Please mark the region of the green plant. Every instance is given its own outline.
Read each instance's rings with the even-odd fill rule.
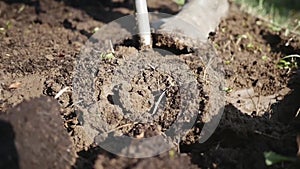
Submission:
[[[267,166],[269,166],[273,165],[277,163],[284,162],[294,162],[296,159],[295,158],[283,156],[271,151],[267,152],[264,152],[265,162]]]
[[[25,5],[23,5],[25,4],[21,5],[17,12],[18,13],[24,12],[22,11],[25,9]]]
[[[268,56],[264,55],[261,57],[263,61],[266,61],[270,58]]]
[[[258,17],[270,23],[270,28],[275,31],[279,31],[283,28],[287,29],[286,34],[290,33],[288,32],[300,33],[300,3],[296,0],[234,0],[234,2],[240,5],[242,9],[253,15]]]
[[[277,64],[277,67],[280,69],[287,69],[289,70],[298,68],[298,64],[297,63],[296,58],[300,58],[300,55],[296,55],[297,54],[293,55],[289,55],[282,58],[281,58]],[[291,60],[288,60],[289,59]]]
[[[100,56],[101,59],[108,60],[115,58],[114,54],[111,52],[107,53],[101,53]]]
[[[180,6],[183,6],[185,4],[185,0],[172,0]]]
[[[95,27],[92,31],[93,34],[100,30],[100,28],[99,27]]]
[[[174,150],[170,150],[169,152],[169,156],[172,160],[176,155],[176,151]]]
[[[4,27],[0,27],[0,33],[5,33],[5,32],[13,27],[12,23],[9,21],[6,22]]]
[[[227,93],[231,93],[233,90],[234,89],[230,87],[226,87],[222,90],[225,91]]]

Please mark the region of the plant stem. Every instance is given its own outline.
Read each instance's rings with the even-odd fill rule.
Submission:
[[[149,18],[148,13],[147,4],[146,0],[135,0],[136,12],[136,16],[138,27],[138,33],[140,37],[141,49],[145,49],[153,47],[152,46],[150,27]]]

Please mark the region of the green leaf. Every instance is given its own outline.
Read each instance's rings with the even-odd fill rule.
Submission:
[[[115,58],[114,54],[112,53],[102,53],[100,56],[101,58],[107,60]]]
[[[101,29],[99,27],[95,27],[92,32],[93,33],[95,33],[99,30]]]
[[[281,69],[289,69],[298,68],[297,62],[296,62],[295,58],[300,58],[300,55],[294,54],[295,55],[290,55],[286,56],[279,60],[278,64],[277,62],[277,67]],[[291,59],[291,61],[286,61],[286,59]]]
[[[295,158],[294,158],[283,156],[271,151],[267,152],[264,152],[265,162],[267,166],[269,166],[273,165],[277,163],[284,162],[291,162],[295,161]]]
[[[262,56],[262,60],[266,61],[267,59],[268,61],[268,56],[264,55]]]
[[[224,63],[227,65],[228,65],[232,62],[230,60],[226,60]]]
[[[169,156],[170,158],[174,158],[176,154],[177,153],[173,150],[170,150],[169,152]]]
[[[225,91],[227,93],[229,93],[233,91],[233,89],[229,87],[226,87],[222,90]]]
[[[185,4],[185,0],[174,0],[174,2],[181,6],[183,6]]]
[[[250,49],[254,49],[254,45],[252,43],[248,43],[250,44],[247,44],[247,48]]]

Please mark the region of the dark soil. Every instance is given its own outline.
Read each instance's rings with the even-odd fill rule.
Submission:
[[[285,35],[285,31],[273,31],[268,24],[239,10],[235,5],[231,6],[228,17],[223,20],[217,32],[209,38],[215,49],[219,59],[223,62],[226,82],[226,105],[220,124],[211,138],[203,144],[198,143],[203,122],[207,121],[204,115],[199,117],[193,129],[178,146],[179,153],[174,149],[155,157],[140,159],[118,157],[93,144],[82,126],[80,118],[76,113],[76,101],[71,91],[76,70],[75,64],[81,48],[92,34],[94,29],[122,16],[133,13],[132,1],[113,0],[95,1],[67,1],[30,1],[7,0],[0,2],[0,36],[0,96],[1,130],[7,138],[1,143],[1,153],[8,151],[2,147],[11,147],[10,154],[22,169],[22,159],[34,149],[24,149],[13,145],[12,139],[17,146],[18,141],[24,143],[21,137],[28,137],[27,133],[41,133],[32,135],[32,146],[47,146],[35,160],[39,164],[61,164],[55,168],[64,168],[70,165],[74,168],[224,168],[280,168],[297,167],[295,163],[282,163],[269,167],[265,164],[263,152],[272,151],[287,156],[296,157],[298,149],[296,139],[300,124],[298,115],[300,91],[299,69],[279,69],[277,64],[281,58],[290,54],[300,54],[300,37],[292,34]],[[109,113],[117,98],[112,89],[108,89],[104,86],[112,82],[112,70],[126,65],[124,59],[131,57],[141,58],[140,62],[149,63],[157,60],[160,54],[152,50],[143,56],[135,47],[131,39],[116,44],[116,58],[109,60],[101,60],[101,66],[95,78],[97,92],[90,98],[92,103],[101,100],[107,109],[102,111],[112,126],[116,127],[128,124],[133,119],[138,119],[141,113],[153,110],[151,106],[158,98],[150,92],[169,90],[166,94],[166,111],[151,124],[144,122],[118,129],[123,133],[135,137],[150,137],[166,130],[178,113],[177,85],[169,86],[174,79],[166,73],[153,70],[152,66],[144,67],[142,75],[133,75],[130,89],[125,85],[119,88],[119,95],[123,95],[135,102],[136,107],[124,106],[125,112],[136,111],[135,115],[127,114]],[[165,47],[176,53],[170,58],[166,57],[159,62],[181,61],[198,76],[197,85],[199,92],[197,98],[201,104],[200,110],[207,109],[206,104],[209,100],[206,81],[203,77],[203,61],[193,59],[193,54],[180,44],[176,46]],[[149,0],[150,10],[175,14],[180,9],[171,0],[161,1]],[[66,86],[71,88],[57,99],[61,109],[56,109],[53,101],[48,101],[45,97],[28,102],[26,100],[44,95],[53,97]],[[22,127],[18,120],[28,118],[34,121],[32,126]],[[33,143],[44,137],[60,139],[43,143]],[[204,53],[211,53],[211,45],[201,45]],[[121,105],[127,105],[129,100],[120,98]],[[61,154],[68,155],[62,161],[56,160]],[[121,34],[115,34],[117,39],[124,40]],[[39,114],[36,110],[45,110],[45,115]],[[121,72],[118,77],[124,77],[128,72]],[[49,118],[53,114],[54,122],[45,120]],[[162,81],[161,86],[150,82]],[[73,154],[68,149],[74,149],[78,155]],[[61,114],[63,122],[55,114]],[[72,143],[67,142],[71,137]],[[26,109],[29,113],[23,114]],[[142,88],[146,85],[147,89]]]
[[[12,132],[8,130],[9,128],[3,126],[1,133],[4,145],[1,146],[1,154],[6,155],[7,153],[2,150],[2,148],[11,149],[7,152],[16,152],[14,154],[10,154],[7,161],[1,158],[0,168],[68,168],[75,162],[75,153],[73,145],[72,147],[72,142],[67,133],[61,126],[63,125],[63,121],[60,116],[58,103],[52,98],[43,96],[44,97],[32,99],[31,101],[25,101],[20,104],[9,111],[6,116],[3,112],[0,119],[4,119],[9,122],[13,128]],[[14,138],[6,137],[12,133]],[[15,149],[18,151],[11,151]],[[41,155],[47,155],[45,157]]]

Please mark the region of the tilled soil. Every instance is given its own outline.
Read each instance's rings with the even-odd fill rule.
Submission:
[[[299,71],[295,69],[280,69],[277,64],[281,58],[291,54],[300,54],[300,37],[292,34],[285,35],[285,31],[273,31],[268,24],[239,10],[235,5],[231,6],[228,17],[223,20],[217,32],[210,37],[210,41],[216,50],[216,55],[223,63],[226,85],[223,89],[226,94],[226,104],[220,124],[210,139],[202,144],[198,143],[203,123],[209,121],[204,114],[199,116],[192,130],[176,148],[157,156],[144,159],[125,158],[114,155],[93,144],[81,121],[78,106],[83,106],[73,95],[74,76],[78,70],[76,66],[81,49],[93,33],[94,29],[122,16],[133,13],[132,2],[114,1],[24,1],[0,1],[0,42],[0,80],[0,106],[1,118],[11,123],[1,122],[7,137],[1,146],[12,146],[12,156],[18,153],[19,164],[28,164],[23,161],[26,152],[6,140],[15,140],[16,145],[21,137],[38,140],[42,137],[57,139],[40,145],[48,147],[38,159],[33,153],[28,152],[28,157],[36,158],[35,162],[43,161],[43,165],[48,156],[51,162],[61,153],[66,152],[60,166],[54,165],[57,169],[71,166],[75,168],[219,168],[279,168],[297,167],[290,163],[282,163],[269,167],[265,164],[263,152],[271,151],[294,158],[298,150],[296,139],[299,128],[299,120],[297,114],[299,107]],[[198,110],[206,110],[210,91],[205,88],[209,83],[203,77],[206,68],[201,60],[195,60],[193,54],[184,49],[175,49],[176,45],[170,47],[176,55],[162,57],[156,50],[142,55],[131,41],[117,44],[114,59],[103,59],[95,77],[96,91],[91,98],[91,102],[103,101],[100,112],[105,113],[110,127],[104,131],[120,132],[136,138],[151,137],[167,130],[178,114],[178,89],[169,73],[173,71],[180,72],[180,70],[171,67],[148,64],[155,62],[165,63],[175,61],[185,63],[182,72],[189,68],[192,74],[197,76],[197,99],[201,106]],[[114,92],[114,88],[105,87],[113,82],[127,77],[129,70],[123,68],[130,63],[127,58],[135,58],[145,65],[140,74],[132,74],[132,81],[126,85],[116,86],[119,92]],[[52,98],[65,87],[69,88],[57,99],[61,109],[49,108],[50,115],[58,111],[64,122],[56,121],[52,130],[53,123],[49,119],[49,126],[44,121],[50,116],[39,113],[55,104],[44,97],[33,101],[37,103],[23,102],[26,100],[44,95]],[[171,13],[176,13],[179,8],[171,1],[161,1],[149,0],[150,10]],[[44,133],[39,136],[23,134],[33,126],[16,119],[30,118],[35,125],[40,125],[41,129],[31,131]],[[164,90],[166,95],[161,101],[166,105],[154,111],[153,106]],[[145,111],[163,116],[155,116],[154,123],[147,123],[149,119],[141,118]],[[121,114],[114,110],[117,105],[125,105],[120,112],[137,112]],[[211,45],[203,45],[203,53],[212,50]],[[122,71],[116,74],[111,71],[117,68]],[[67,142],[56,142],[64,137]],[[50,106],[41,106],[43,101]],[[25,107],[37,107],[37,109],[29,109]],[[143,121],[130,124],[135,120]],[[8,134],[13,131],[15,136]],[[72,153],[74,148],[77,154]],[[68,141],[71,137],[72,143]],[[130,106],[134,102],[134,107]],[[21,127],[23,122],[25,127]]]

